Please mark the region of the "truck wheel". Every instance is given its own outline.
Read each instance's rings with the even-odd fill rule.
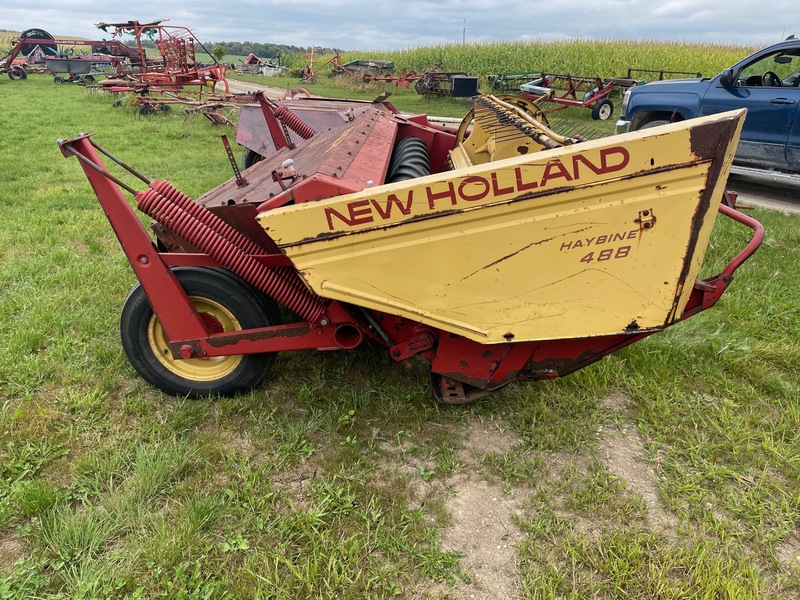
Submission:
[[[212,395],[224,396],[251,389],[262,382],[274,363],[276,353],[225,356],[210,358],[175,359],[169,349],[167,337],[152,309],[141,285],[137,284],[130,293],[123,306],[120,327],[122,346],[130,362],[139,375],[149,383],[168,394],[197,398]],[[237,276],[223,269],[185,267],[174,269],[176,277],[212,333],[268,326],[280,323],[280,316],[274,301],[261,294]]]
[[[669,121],[665,120],[652,120],[642,125],[639,129],[647,129],[660,126],[669,124]]]
[[[613,113],[614,106],[610,99],[603,99],[594,104],[592,111],[592,118],[595,120],[608,120]]]

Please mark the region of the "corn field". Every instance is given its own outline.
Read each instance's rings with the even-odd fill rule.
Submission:
[[[535,72],[539,71],[603,77],[626,76],[629,68],[693,72],[712,77],[758,48],[746,46],[676,42],[573,39],[564,41],[504,42],[463,44],[449,44],[405,49],[387,52],[365,51],[349,51],[341,54],[342,63],[358,59],[394,60],[398,72],[404,68],[418,73],[436,68],[446,72],[464,72],[486,78],[495,73],[510,72]],[[309,61],[300,54],[284,57],[286,65],[292,68],[301,68]],[[331,57],[317,54],[316,64],[321,64]]]
[[[0,57],[4,56],[13,46],[16,42],[19,37],[19,32],[9,31],[0,31]]]
[[[348,51],[341,54],[342,62],[368,58],[394,61],[398,71],[405,69],[419,73],[434,69],[449,72],[464,72],[486,78],[495,73],[540,71],[604,77],[625,76],[629,68],[691,72],[699,72],[706,76],[713,76],[758,48],[745,46],[678,42],[573,39],[560,41],[502,42],[460,44],[456,43],[403,49],[395,51]],[[0,56],[10,49],[18,38],[18,32],[0,31]],[[309,62],[302,53],[283,57],[287,67],[300,69]],[[331,55],[316,55],[317,64],[323,64]]]

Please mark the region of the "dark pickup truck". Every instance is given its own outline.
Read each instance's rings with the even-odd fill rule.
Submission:
[[[792,38],[756,52],[715,77],[660,81],[634,87],[626,91],[621,110],[621,117],[615,128],[617,133],[625,132],[744,107],[748,111],[734,163],[743,166],[800,172],[800,72],[800,39]]]

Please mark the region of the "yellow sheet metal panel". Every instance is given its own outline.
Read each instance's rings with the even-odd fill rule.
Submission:
[[[595,336],[662,327],[681,313],[705,251],[722,189],[714,189],[716,201],[702,203],[710,171],[726,180],[738,134],[726,141],[717,162],[697,157],[692,150],[691,129],[715,119],[738,119],[737,115],[700,119],[688,126],[679,124],[487,164],[375,188],[329,200],[285,208],[260,215],[260,223],[289,256],[310,287],[320,295],[403,316],[485,343]]]

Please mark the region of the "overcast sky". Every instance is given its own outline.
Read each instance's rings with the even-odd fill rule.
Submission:
[[[800,31],[799,0],[773,0],[764,5],[750,0],[726,0],[715,2],[696,0],[421,0],[246,0],[140,1],[104,0],[2,0],[0,7],[0,28],[14,30],[41,28],[56,36],[74,36],[100,40],[109,37],[93,25],[100,22],[169,20],[169,24],[190,28],[202,42],[245,41],[293,45],[332,47],[347,50],[395,50],[442,43],[520,40],[578,38],[615,39],[647,39],[756,45],[768,45]]]

